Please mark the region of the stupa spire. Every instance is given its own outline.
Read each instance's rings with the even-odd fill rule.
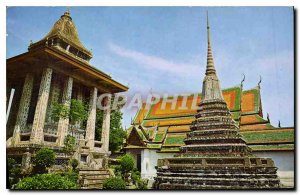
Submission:
[[[207,55],[207,62],[206,75],[213,74],[215,74],[216,73],[213,60],[212,50],[210,40],[210,28],[209,23],[208,10],[207,13],[207,40],[208,44]]]
[[[218,99],[219,100],[224,100],[221,90],[218,78],[217,77],[215,68],[213,60],[212,50],[210,40],[210,28],[209,24],[208,11],[207,13],[207,41],[208,45],[207,56],[207,63],[205,77],[203,82],[202,95],[203,93],[202,101],[209,101]]]

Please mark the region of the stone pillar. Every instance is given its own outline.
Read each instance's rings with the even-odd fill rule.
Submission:
[[[49,95],[48,108],[46,118],[47,123],[51,123],[55,122],[51,119],[51,114],[53,106],[54,103],[58,103],[59,101],[61,90],[61,88],[59,80],[58,80],[59,78],[57,76],[52,78],[53,81],[51,85],[50,96]]]
[[[103,152],[104,151],[105,153],[109,153],[109,139],[110,125],[110,121],[111,105],[110,107],[111,100],[111,96],[106,96],[104,99],[103,106],[105,109],[103,111],[103,116],[102,133],[101,137],[102,147],[101,146]]]
[[[90,149],[94,148],[95,131],[96,115],[96,110],[97,92],[97,88],[94,88],[91,90],[90,97],[89,107],[88,116],[86,128],[86,135],[87,145],[88,147],[89,145]]]
[[[73,83],[73,78],[69,77],[68,77],[65,82],[64,85],[62,101],[62,104],[68,109],[70,109],[71,100]],[[64,139],[68,132],[69,128],[69,119],[68,117],[66,118],[60,118],[58,124],[58,138],[57,142],[58,146],[63,146],[64,144]]]
[[[78,87],[77,95],[76,99],[82,102],[83,102],[83,91],[81,86]],[[76,127],[79,128],[81,127],[82,123],[82,121],[77,121],[75,124]]]
[[[50,68],[45,68],[43,71],[38,97],[37,103],[35,111],[32,129],[30,138],[30,142],[37,144],[40,144],[43,140],[43,131],[45,120],[47,107],[50,89],[51,83],[52,74],[53,70]]]
[[[15,127],[14,126],[13,139],[13,145],[17,145],[20,141],[20,136],[21,130],[25,128],[26,126],[28,115],[31,100],[33,85],[33,75],[30,73],[28,73],[25,78],[24,84],[23,86],[21,98],[18,110]]]

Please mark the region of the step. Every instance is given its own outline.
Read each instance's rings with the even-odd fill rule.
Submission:
[[[103,184],[105,179],[99,180],[88,180],[84,179],[83,186],[87,185],[102,184]]]
[[[84,176],[83,180],[84,179],[91,180],[97,180],[106,179],[110,177],[108,174],[106,175],[88,175]]]
[[[89,184],[91,185],[86,185],[80,188],[83,189],[102,189],[103,188],[103,184]]]
[[[82,175],[104,175],[109,174],[109,171],[105,170],[89,170],[87,171],[79,171],[79,173],[80,177]]]

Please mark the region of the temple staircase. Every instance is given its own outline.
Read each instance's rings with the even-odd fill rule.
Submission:
[[[81,189],[102,189],[103,187],[104,180],[110,177],[110,173],[109,170],[105,169],[98,169],[87,167],[83,167],[79,169],[79,184],[81,185]]]

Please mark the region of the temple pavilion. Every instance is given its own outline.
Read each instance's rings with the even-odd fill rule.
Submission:
[[[31,167],[31,161],[36,151],[44,146],[55,150],[57,154],[56,166],[60,166],[64,164],[71,158],[76,158],[80,162],[79,166],[81,179],[83,188],[96,188],[101,187],[102,178],[101,174],[107,177],[107,159],[110,153],[109,148],[110,112],[109,108],[104,111],[102,133],[100,141],[95,140],[96,105],[98,96],[105,93],[112,94],[127,91],[127,87],[111,78],[109,75],[97,69],[88,62],[92,57],[92,53],[81,42],[77,30],[69,11],[66,11],[54,25],[48,34],[39,41],[29,44],[27,52],[7,59],[6,69],[7,79],[6,85],[7,91],[7,107],[9,108],[6,133],[7,155],[15,159],[26,169]],[[88,118],[85,124],[78,124],[76,128],[72,129],[72,135],[76,137],[76,141],[77,147],[73,157],[64,153],[63,149],[65,136],[71,134],[70,130],[69,119],[64,118],[60,118],[58,122],[54,122],[50,116],[52,106],[56,103],[60,103],[69,108],[71,99],[76,99],[84,102],[88,102]],[[108,95],[101,104],[106,104],[110,102],[110,98]],[[89,174],[93,176],[93,182],[87,178]]]
[[[191,94],[186,100],[182,97],[177,97],[177,103],[175,109],[171,109],[172,103],[167,103],[165,109],[161,109],[162,100],[155,104],[151,105],[148,110],[144,103],[132,121],[132,125],[127,131],[128,136],[124,148],[126,152],[132,154],[135,158],[137,167],[141,172],[143,178],[146,178],[153,182],[157,174],[156,168],[158,159],[167,159],[183,153],[186,144],[192,142],[187,140],[194,136],[190,133],[195,129],[193,126],[195,120],[195,116],[200,115],[197,110],[192,110],[191,105],[195,94]],[[225,102],[236,125],[239,133],[249,148],[248,150],[253,154],[260,157],[271,157],[275,162],[278,168],[278,174],[283,185],[292,187],[294,184],[294,127],[278,127],[271,125],[269,115],[264,119],[262,108],[260,81],[256,87],[248,90],[243,90],[243,80],[240,85],[222,90],[222,98]],[[182,101],[187,101],[188,110],[179,110]],[[204,93],[197,93],[198,97],[197,101],[200,105]],[[211,56],[210,63],[213,63],[211,53],[208,54]],[[211,52],[211,47],[208,51]],[[175,97],[168,97],[170,99]]]

